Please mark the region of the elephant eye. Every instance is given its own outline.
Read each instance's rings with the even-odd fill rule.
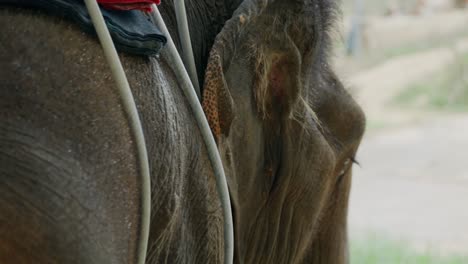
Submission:
[[[347,159],[344,163],[342,167],[342,170],[340,171],[338,175],[340,176],[338,177],[343,177],[343,175],[347,172],[350,167],[349,165],[351,160],[349,159]]]
[[[356,160],[354,156],[348,158],[344,163],[341,171],[339,172],[337,182],[340,183],[343,178],[346,174],[351,168],[353,164],[355,164],[360,165],[358,161]]]

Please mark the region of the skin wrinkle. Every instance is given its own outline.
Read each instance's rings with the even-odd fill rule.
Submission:
[[[280,209],[278,213],[278,217],[276,218],[279,218],[277,222],[273,222],[274,224],[273,231],[270,235],[274,234],[278,234],[282,228],[284,219],[283,214],[284,210],[288,210],[285,205],[286,205],[285,198],[286,200],[286,193],[283,193],[277,190],[275,192],[270,195],[270,197],[278,197],[279,201]],[[274,236],[272,240],[266,240],[268,241],[272,241],[273,246],[270,250],[269,255],[268,253],[269,258],[271,258],[275,255],[271,253],[277,251],[278,244],[280,239],[282,239],[278,236]],[[287,182],[282,182],[281,187],[282,188],[289,188],[289,184],[290,178],[286,178]],[[289,167],[283,167],[284,170],[287,171]],[[271,200],[270,200],[272,204],[275,201]],[[280,169],[279,173],[283,172]],[[289,163],[282,161],[287,164]],[[283,230],[287,230],[289,229],[285,229]],[[279,197],[277,196],[280,195]]]
[[[40,187],[46,187],[47,192],[53,191],[55,195],[58,198],[55,203],[56,205],[60,204],[59,200],[69,199],[71,197],[66,197],[62,194],[57,193],[55,190],[45,186],[45,185],[32,177],[26,181],[23,181],[22,185],[27,186],[30,191],[21,194],[17,191],[19,186],[12,186],[8,181],[4,183],[6,187],[9,187],[10,191],[15,192],[23,198],[18,200],[20,200],[38,215],[46,216],[50,226],[59,224],[59,221],[75,221],[80,224],[82,220],[88,218],[89,214],[88,215],[89,209],[81,213],[76,212],[72,215],[68,214],[66,218],[57,218],[50,211],[44,210],[40,200],[36,201],[30,201],[27,199],[28,195],[27,193],[35,189],[43,189]],[[23,152],[22,156],[27,155],[34,159],[36,159],[41,163],[49,164],[50,161],[38,156],[34,153]],[[61,242],[66,245],[71,243],[72,245],[73,241],[69,239]],[[17,175],[9,175],[8,173],[3,175],[6,177],[12,177]],[[12,156],[12,160],[18,160],[18,156],[14,155],[16,156]],[[87,230],[81,226],[79,227],[75,227],[79,230]],[[87,208],[78,202],[80,208],[86,209]],[[66,210],[60,210],[61,213],[68,211]],[[29,173],[33,173],[33,171],[29,170]],[[26,146],[26,143],[21,145]],[[70,203],[68,206],[72,206]],[[80,238],[75,238],[76,240]]]
[[[161,226],[165,226],[167,231],[161,233],[161,234],[154,245],[159,245],[156,251],[149,251],[156,256],[161,255],[165,256],[165,262],[167,262],[169,258],[169,251],[163,252],[162,251],[167,249],[162,245],[168,244],[173,239],[172,235],[175,228],[180,225],[180,220],[179,213],[181,205],[179,200],[167,201],[167,200],[173,192],[177,197],[180,192],[179,190],[174,189],[181,185],[177,184],[172,184],[171,177],[163,177],[164,181],[158,186],[154,185],[153,189],[164,191],[166,188],[160,188],[163,186],[170,186],[173,188],[167,188],[168,191],[163,194],[164,199],[158,199],[155,196],[154,203],[159,205],[156,209],[155,213],[159,210],[158,207],[167,212],[167,216],[171,216],[172,211],[174,216],[169,218],[167,224]],[[159,170],[157,175],[179,175],[178,167],[167,166],[167,164],[177,164],[179,157],[172,155],[166,155],[171,150],[177,147],[176,143],[179,136],[177,132],[176,113],[172,103],[173,99],[171,93],[166,92],[162,87],[157,87],[156,91],[160,91],[161,95],[160,97],[164,103],[165,109],[165,123],[169,125],[168,127],[163,127],[160,129],[167,131],[165,134],[164,142],[170,142],[173,144],[161,144],[166,146],[162,151],[157,154],[159,157],[163,157],[164,159],[163,163],[160,163],[160,167],[169,169],[165,173]],[[170,207],[164,207],[170,204]],[[162,225],[165,221],[161,221]],[[171,134],[173,130],[175,133]],[[167,161],[165,157],[169,158]],[[155,185],[158,182],[154,182]],[[155,223],[157,226],[159,223]]]

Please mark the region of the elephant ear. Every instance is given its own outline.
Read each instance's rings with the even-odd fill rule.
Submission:
[[[302,75],[306,74],[305,69],[311,68],[311,63],[318,64],[323,60],[312,54],[325,54],[327,52],[317,51],[327,46],[323,41],[327,36],[321,33],[326,26],[324,22],[330,20],[327,14],[331,13],[331,2],[294,0],[249,0],[242,3],[217,36],[211,51],[205,76],[203,106],[212,130],[217,139],[223,135],[228,136],[230,128],[235,112],[233,98],[230,93],[234,91],[228,85],[235,85],[235,89],[250,89],[252,98],[237,98],[237,94],[233,94],[236,100],[252,100],[254,109],[260,119],[273,126],[280,125],[280,121],[291,117],[297,106],[302,93]],[[239,69],[245,71],[242,78],[226,74],[239,74]],[[246,113],[247,109],[238,109],[239,113]],[[234,67],[234,71],[228,71],[227,67]]]
[[[251,61],[254,67],[246,67],[246,69],[254,69],[253,94],[257,106],[257,110],[263,119],[271,119],[275,117],[286,116],[290,114],[292,107],[297,100],[301,84],[300,80],[301,60],[299,52],[291,40],[288,37],[286,40],[276,39],[274,45],[263,43],[255,43],[256,49],[254,56]],[[217,46],[211,51],[205,75],[205,80],[203,90],[203,100],[202,105],[212,130],[217,138],[222,135],[228,136],[233,117],[233,101],[226,82],[222,62],[221,54],[226,54],[223,52],[218,52]]]
[[[233,101],[227,86],[224,76],[221,58],[216,49],[211,52],[205,75],[205,78],[203,90],[203,99],[202,106],[209,123],[211,129],[218,143],[221,135],[228,136],[233,117]]]

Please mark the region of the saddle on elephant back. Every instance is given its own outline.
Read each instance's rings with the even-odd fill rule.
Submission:
[[[101,10],[117,50],[128,53],[138,55],[156,55],[167,42],[166,38],[149,18],[144,11],[151,11],[151,4],[159,4],[159,0],[98,0]],[[59,16],[70,20],[78,25],[85,32],[91,34],[95,34],[94,27],[83,0],[0,0],[0,4],[4,4],[21,7],[37,9],[44,11],[52,15]]]

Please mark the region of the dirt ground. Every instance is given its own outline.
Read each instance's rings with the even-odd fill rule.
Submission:
[[[357,101],[362,105],[369,122],[380,121],[385,122],[384,128],[372,129],[366,134],[356,159],[362,165],[354,167],[353,185],[351,195],[349,218],[349,226],[352,240],[374,234],[397,241],[404,241],[419,249],[439,252],[468,254],[468,113],[431,113],[424,110],[410,111],[386,107],[388,101],[410,84],[438,72],[451,62],[458,52],[468,52],[468,39],[461,38],[449,46],[437,48],[390,59],[365,71],[344,77]]]
[[[440,116],[417,125],[372,134],[365,138],[357,157],[361,167],[354,167],[353,185],[351,196],[349,222],[352,235],[357,237],[373,233],[379,234],[392,239],[408,242],[419,249],[461,253],[468,253],[468,132],[468,113],[452,116]]]

